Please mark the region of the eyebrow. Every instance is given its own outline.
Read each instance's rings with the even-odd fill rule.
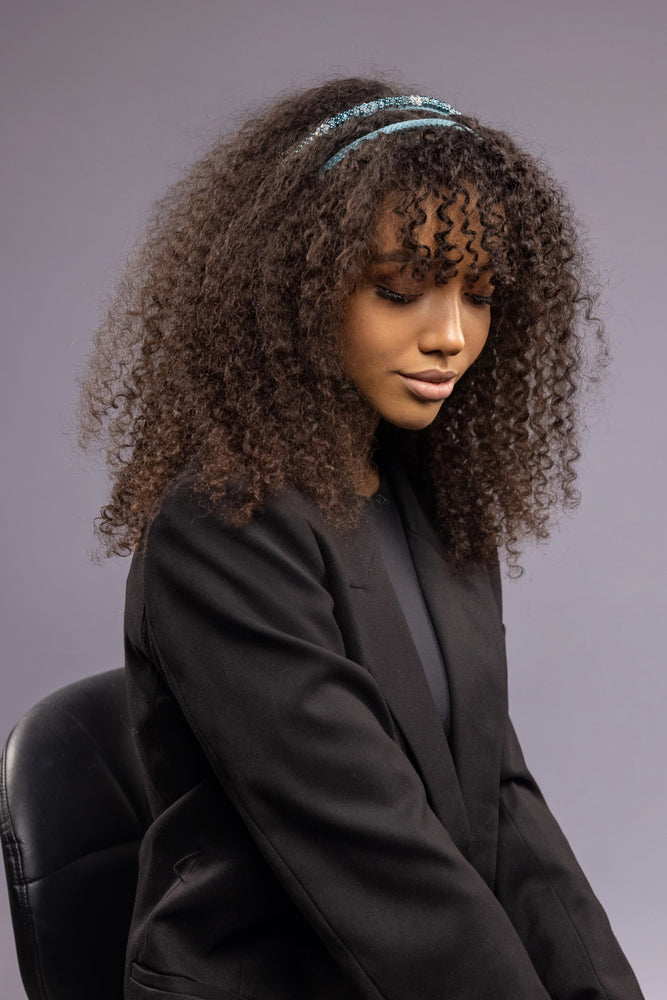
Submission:
[[[413,252],[404,248],[398,248],[390,252],[375,254],[370,261],[369,267],[374,267],[386,263],[416,264],[420,262]],[[480,279],[489,275],[493,281],[493,272],[487,259],[482,263],[478,262],[477,266]],[[429,267],[433,267],[435,263],[431,261]]]
[[[373,265],[392,262],[407,263],[414,261],[416,258],[414,253],[406,249],[397,249],[390,252],[374,255],[370,262]]]
[[[411,250],[404,248],[397,248],[389,252],[374,254],[369,263],[376,264],[389,262],[410,263],[408,262],[418,261],[420,262],[424,260],[420,255]]]

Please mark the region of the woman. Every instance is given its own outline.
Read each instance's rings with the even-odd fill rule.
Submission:
[[[502,548],[515,568],[521,539],[546,536],[552,510],[575,503],[576,401],[586,370],[586,332],[604,353],[569,210],[557,185],[507,137],[435,99],[408,95],[383,80],[340,79],[280,101],[212,149],[163,200],[96,344],[84,396],[88,433],[106,433],[114,487],[98,527],[111,552],[134,551],[127,592],[126,645],[130,703],[154,821],[142,844],[139,884],[128,950],[127,998],[479,1000],[636,1000],[641,994],[598,903],[528,771],[508,719],[497,551]]]

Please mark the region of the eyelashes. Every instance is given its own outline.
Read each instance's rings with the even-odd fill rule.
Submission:
[[[415,301],[420,298],[420,293],[414,294],[405,294],[397,292],[392,289],[382,285],[375,285],[375,292],[378,297],[386,301],[399,305],[406,305]],[[493,299],[493,295],[484,295],[473,293],[466,293],[467,297],[474,305],[483,306],[492,306]]]
[[[398,304],[408,304],[416,300],[420,297],[419,294],[414,294],[408,295],[400,293],[381,285],[377,285],[375,289],[376,295],[384,300]]]

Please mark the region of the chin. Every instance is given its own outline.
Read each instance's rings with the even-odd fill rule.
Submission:
[[[400,429],[411,431],[420,431],[430,427],[440,412],[440,406],[431,410],[420,413],[404,414],[384,415],[384,420],[388,423]]]

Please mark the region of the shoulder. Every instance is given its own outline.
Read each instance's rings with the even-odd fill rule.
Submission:
[[[214,504],[194,487],[192,476],[182,476],[172,487],[147,530],[140,558],[146,583],[163,577],[178,578],[184,588],[195,577],[215,576],[218,583],[225,577],[240,583],[245,579],[261,590],[262,580],[302,576],[321,581],[325,578],[325,554],[332,541],[332,533],[315,504],[296,489],[286,489],[271,495],[247,523],[236,525],[223,504]]]
[[[263,636],[262,643],[270,644],[285,630],[316,643],[324,636],[333,649],[341,641],[333,615],[334,593],[338,591],[341,575],[329,559],[324,520],[315,505],[296,490],[285,490],[272,496],[247,523],[239,526],[195,489],[190,479],[182,478],[172,487],[147,531],[144,546],[135,556],[128,581],[126,608],[126,626],[129,637],[140,636],[136,643],[155,650],[179,647],[187,635],[201,653],[205,637],[213,631],[219,642],[233,640],[239,650],[253,637]]]

